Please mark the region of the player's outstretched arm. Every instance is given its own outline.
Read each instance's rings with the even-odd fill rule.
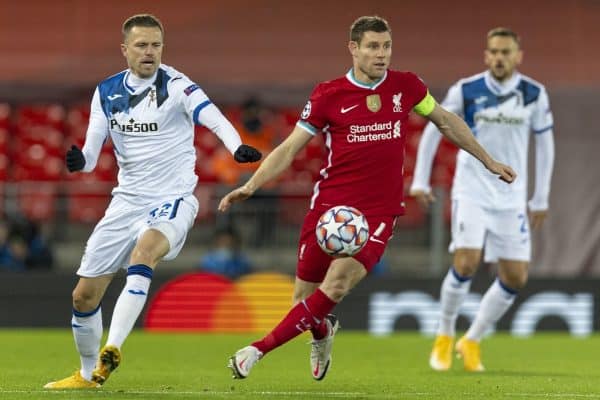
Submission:
[[[273,150],[263,161],[257,170],[248,181],[247,183],[224,196],[219,203],[218,210],[222,212],[226,211],[235,202],[246,200],[258,189],[266,183],[276,178],[289,167],[296,155],[310,140],[313,136],[308,132],[302,128],[297,126],[286,139]]]
[[[461,118],[436,104],[434,110],[427,116],[437,127],[442,134],[455,144],[475,157],[482,162],[485,167],[491,172],[499,176],[499,179],[511,184],[516,178],[516,174],[511,167],[503,164],[493,159],[477,141],[467,125]]]

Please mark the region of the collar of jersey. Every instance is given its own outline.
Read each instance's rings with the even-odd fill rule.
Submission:
[[[384,76],[377,81],[371,84],[363,83],[356,79],[353,72],[353,68],[351,68],[346,75],[346,78],[354,85],[361,88],[374,90],[375,89],[382,83],[384,82],[387,76],[387,69],[385,72]]]
[[[517,87],[521,79],[521,74],[516,71],[514,72],[512,77],[508,81],[501,83],[495,79],[489,70],[487,70],[484,75],[485,82],[488,87],[494,94],[499,95],[505,95],[515,90]]]
[[[123,78],[123,85],[127,90],[130,94],[135,94],[145,90],[147,88],[153,84],[156,80],[158,72],[158,68],[155,73],[151,78],[142,80],[145,82],[150,82],[148,83],[140,86],[136,89],[132,88],[127,82],[130,75],[130,70],[127,70]]]

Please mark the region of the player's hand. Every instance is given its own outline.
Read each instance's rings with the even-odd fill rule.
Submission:
[[[83,169],[85,165],[85,158],[82,152],[76,145],[72,145],[71,149],[67,151],[65,159],[67,168],[71,172],[79,171]]]
[[[425,210],[429,209],[430,204],[436,201],[436,199],[431,192],[419,189],[415,189],[410,191],[409,195],[415,198],[421,207]]]
[[[224,212],[228,210],[233,203],[245,200],[251,196],[255,192],[248,185],[244,185],[232,191],[223,197],[220,202],[218,208],[219,211]]]
[[[253,147],[248,145],[242,144],[237,149],[234,154],[234,159],[239,163],[245,163],[256,162],[260,160],[262,156],[261,152]]]
[[[530,211],[529,214],[530,224],[531,228],[535,230],[541,228],[542,225],[547,217],[548,211],[549,210],[537,210],[535,211]]]
[[[517,178],[516,172],[512,168],[507,165],[500,163],[496,161],[492,161],[491,164],[486,166],[489,171],[499,176],[498,178],[503,181],[507,183],[511,183]]]

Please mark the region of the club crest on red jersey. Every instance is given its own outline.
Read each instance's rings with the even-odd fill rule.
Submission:
[[[394,105],[393,110],[393,112],[402,112],[402,107],[401,102],[402,94],[400,91],[400,93],[393,95],[392,100]]]
[[[381,100],[379,95],[377,94],[373,94],[375,95],[370,95],[366,97],[366,101],[367,107],[371,112],[378,112],[381,108]]]

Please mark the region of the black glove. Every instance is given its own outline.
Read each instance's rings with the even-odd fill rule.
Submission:
[[[237,149],[234,154],[234,159],[239,163],[244,163],[255,162],[260,160],[262,156],[261,152],[249,145],[242,144]]]
[[[78,171],[83,169],[85,165],[85,158],[82,152],[76,145],[72,145],[71,149],[67,151],[66,156],[66,165],[69,171],[72,172]]]

